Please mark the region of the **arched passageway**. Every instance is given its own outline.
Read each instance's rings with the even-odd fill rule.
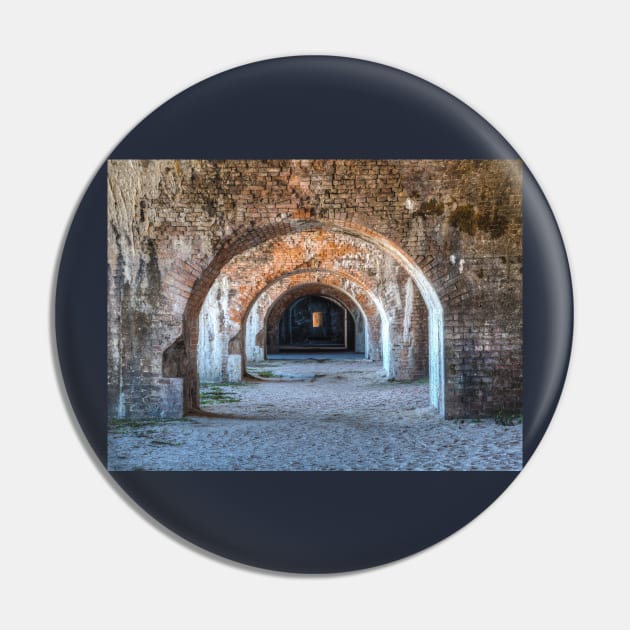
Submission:
[[[354,350],[354,319],[347,309],[330,298],[314,295],[307,295],[298,298],[283,311],[276,326],[271,329],[268,322],[267,331],[267,345],[269,353],[270,340],[277,339],[277,351],[308,350],[314,349],[335,351]]]
[[[389,326],[385,308],[377,296],[372,293],[354,278],[345,272],[319,269],[292,272],[278,278],[272,282],[253,300],[248,309],[244,334],[246,362],[255,362],[265,359],[267,352],[278,352],[278,342],[277,334],[280,318],[285,309],[294,301],[306,295],[314,295],[326,297],[339,303],[351,313],[355,326],[354,351],[363,354],[365,358],[375,361],[383,361],[382,329]]]
[[[213,356],[218,378],[243,376],[252,304],[273,284],[298,273],[320,273],[348,280],[370,296],[381,320],[379,341],[384,369],[394,380],[421,356],[419,345],[426,342],[431,404],[445,417],[479,417],[520,410],[522,372],[521,231],[521,164],[508,161],[321,160],[221,161],[112,161],[108,167],[108,412],[111,417],[174,417],[199,406],[200,355],[207,342],[220,349]],[[426,331],[416,324],[426,320]]]
[[[380,354],[386,378],[408,380],[424,376],[428,371],[431,404],[440,410],[442,381],[441,306],[432,288],[414,263],[390,243],[371,234],[361,234],[356,230],[338,229],[326,230],[320,224],[301,223],[296,232],[264,241],[235,256],[223,266],[207,293],[200,309],[199,324],[189,320],[190,342],[198,334],[198,343],[194,350],[199,368],[198,374],[191,373],[192,392],[198,390],[199,379],[209,381],[237,381],[245,374],[247,337],[246,322],[252,306],[261,295],[281,278],[308,273],[339,275],[360,286],[369,296],[380,316],[379,334],[372,333],[372,339],[380,339],[380,351],[373,351],[373,358]],[[256,274],[243,274],[243,270],[256,269]]]
[[[337,230],[330,232],[317,225],[307,229],[302,225],[298,233],[271,239],[236,256],[224,266],[208,292],[200,310],[200,321],[207,317],[207,323],[197,331],[199,342],[195,348],[198,366],[211,363],[210,381],[237,381],[245,374],[246,354],[246,323],[248,313],[256,299],[281,277],[314,270],[303,265],[317,245],[325,254],[317,256],[317,272],[343,275],[366,289],[380,316],[380,334],[380,352],[386,377],[393,379],[407,380],[429,373],[431,404],[440,410],[441,392],[443,387],[441,329],[442,323],[441,304],[419,270],[394,247],[371,236],[367,238]],[[270,266],[269,274],[242,275],[242,270],[253,269],[260,270],[265,263]],[[193,373],[191,380],[194,388],[198,388],[199,376]]]

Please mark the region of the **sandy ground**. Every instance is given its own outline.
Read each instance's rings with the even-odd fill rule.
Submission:
[[[242,385],[207,385],[202,388],[202,408],[218,417],[193,417],[176,421],[155,420],[145,423],[122,423],[109,431],[109,470],[498,470],[521,470],[522,425],[500,426],[493,420],[441,420],[429,405],[427,383],[387,382],[379,364],[356,358],[338,360],[296,357],[292,360],[276,360],[250,367],[250,371],[265,376],[270,380],[252,380]]]

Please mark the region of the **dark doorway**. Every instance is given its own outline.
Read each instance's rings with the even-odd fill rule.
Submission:
[[[290,305],[284,312],[279,323],[278,338],[280,351],[308,349],[335,350],[354,350],[355,340],[355,326],[353,317],[344,307],[332,300],[320,296],[312,295],[299,298]]]

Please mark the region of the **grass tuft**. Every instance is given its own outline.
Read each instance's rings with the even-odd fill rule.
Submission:
[[[271,378],[277,376],[272,370],[262,370],[257,372],[257,375],[262,377],[265,378]]]
[[[212,385],[200,392],[200,404],[229,403],[239,402],[242,399],[233,392],[225,390],[224,388],[219,385]]]
[[[508,427],[522,424],[522,416],[512,414],[499,410],[495,416],[494,420],[497,425]]]

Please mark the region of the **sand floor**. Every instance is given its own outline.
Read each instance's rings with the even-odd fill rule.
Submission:
[[[274,360],[248,367],[249,371],[266,380],[250,379],[245,384],[229,385],[205,384],[202,388],[201,408],[217,417],[191,417],[175,421],[153,420],[143,423],[122,423],[109,430],[109,470],[482,470],[520,470],[522,463],[522,425],[502,426],[493,420],[442,420],[429,405],[428,384],[422,382],[404,383],[386,381],[380,364],[352,356],[314,357]]]

